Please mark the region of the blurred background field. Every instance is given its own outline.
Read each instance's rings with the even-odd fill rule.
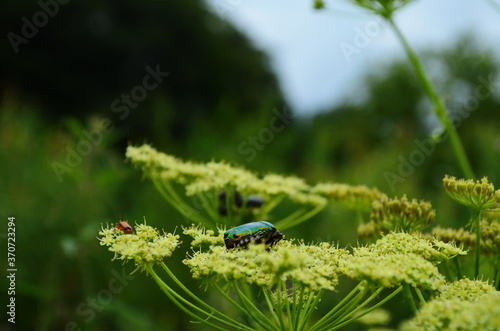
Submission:
[[[102,2],[70,3],[15,54],[5,38],[0,47],[2,74],[0,80],[0,179],[1,247],[6,252],[6,217],[16,216],[16,325],[10,325],[3,316],[0,322],[1,330],[62,330],[77,327],[83,330],[174,330],[201,329],[173,306],[148,278],[139,273],[123,283],[123,287],[108,297],[110,280],[123,272],[130,273],[134,266],[111,262],[112,254],[99,246],[96,237],[102,223],[111,223],[123,218],[133,223],[146,217],[149,224],[172,232],[185,224],[184,219],[163,200],[149,181],[143,179],[141,173],[123,159],[126,145],[147,143],[164,152],[193,161],[225,160],[262,174],[272,172],[303,177],[310,184],[326,181],[375,187],[389,195],[430,200],[437,212],[437,223],[443,226],[464,227],[469,216],[443,192],[441,181],[445,174],[461,176],[447,141],[436,145],[434,151],[405,176],[400,173],[401,164],[419,147],[414,140],[425,141],[439,127],[426,97],[406,59],[397,57],[380,60],[379,66],[366,73],[361,87],[353,92],[351,101],[308,115],[298,114],[286,102],[265,54],[255,48],[243,34],[208,10],[199,1],[179,2]],[[474,35],[464,35],[457,44],[443,49],[418,49],[454,119],[477,177],[487,177],[500,188],[500,103],[497,53],[476,43]],[[307,241],[338,241],[342,247],[357,242],[355,217],[332,206],[309,221],[287,231],[286,237],[300,237]],[[124,116],[113,110],[113,102],[142,84],[148,66],[154,69],[158,66],[168,75]],[[97,131],[102,120],[107,120],[114,127],[91,146],[89,152],[58,176],[55,164],[67,164],[68,153],[89,139],[85,133]],[[3,26],[11,30],[20,26],[19,18],[41,9],[35,4],[21,3],[6,4],[0,15]],[[171,258],[172,268],[203,296],[204,287],[190,277],[188,270],[181,262],[185,250],[180,250]],[[393,318],[392,327],[411,313],[405,310]],[[397,298],[388,304],[397,312],[403,298]],[[388,171],[404,179],[396,182],[387,181]],[[477,98],[478,85],[483,94],[490,93],[486,98]],[[3,276],[0,283],[3,292],[8,286]],[[272,122],[283,129],[274,131]]]

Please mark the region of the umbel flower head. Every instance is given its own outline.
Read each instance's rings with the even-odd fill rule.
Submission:
[[[429,202],[412,199],[410,202],[405,195],[401,199],[396,198],[392,199],[386,198],[374,201],[372,205],[372,209],[370,217],[371,221],[380,229],[385,232],[390,231],[395,231],[416,232],[421,230],[433,222],[434,222],[436,214]]]
[[[224,234],[225,230],[220,228],[217,236],[215,235],[215,231],[210,229],[206,229],[203,227],[192,224],[191,227],[183,229],[183,233],[192,237],[193,239],[191,243],[191,248],[198,247],[219,245],[224,245]]]
[[[365,280],[370,283],[387,287],[393,287],[405,283],[415,286],[420,286],[435,290],[444,284],[444,278],[439,272],[436,266],[440,262],[466,253],[453,245],[434,240],[429,240],[413,234],[403,233],[391,233],[379,239],[376,243],[363,247],[357,247],[353,249],[353,256],[349,258],[346,273],[349,277],[360,280]]]
[[[480,236],[480,245],[481,253],[487,255],[495,255],[500,254],[500,222],[496,221],[490,221],[483,219],[480,223],[480,227],[481,231]],[[457,229],[436,227],[432,229],[432,235],[436,238],[445,242],[454,242],[471,250],[476,250],[476,234],[462,228]]]
[[[496,291],[493,286],[485,282],[477,280],[463,279],[441,287],[439,296],[433,300],[426,303],[413,319],[403,324],[401,330],[407,331],[420,330],[492,330],[490,331],[500,330],[500,292]]]
[[[319,183],[313,187],[311,191],[327,198],[341,208],[353,211],[370,211],[373,201],[387,197],[375,188],[370,188],[364,185],[354,186],[336,183]]]
[[[248,283],[269,288],[280,281],[289,280],[301,285],[306,289],[312,291],[317,291],[322,289],[333,290],[338,283],[338,276],[345,271],[344,266],[348,251],[334,247],[329,243],[322,243],[307,245],[301,243],[295,244],[291,240],[281,241],[270,249],[263,245],[251,244],[245,249],[227,249],[222,245],[212,245],[205,251],[196,250],[188,258],[183,261],[190,269],[194,278],[206,278],[230,280],[241,280]],[[203,235],[203,228],[193,226],[183,232],[194,237],[195,241]]]
[[[500,211],[500,190],[495,191],[494,185],[488,182],[487,176],[483,178],[479,181],[459,179],[446,175],[443,180],[443,184],[446,191],[451,198],[460,203],[476,210],[495,211]]]
[[[164,183],[172,181],[183,185],[187,196],[192,196],[198,194],[205,194],[209,192],[214,192],[213,197],[225,190],[231,188],[244,195],[256,195],[265,199],[278,196],[285,196],[298,203],[316,206],[326,205],[326,199],[309,191],[310,187],[303,179],[292,176],[283,176],[275,174],[270,174],[260,177],[245,169],[231,165],[223,161],[219,162],[212,161],[204,164],[181,160],[172,156],[159,152],[150,146],[145,144],[139,147],[129,146],[125,155],[136,165],[142,168],[145,173],[155,181]]]
[[[146,263],[161,262],[165,257],[169,257],[172,253],[179,245],[179,236],[168,233],[161,234],[158,230],[145,224],[140,224],[135,227],[135,233],[127,234],[114,227],[110,227],[102,228],[99,234],[98,240],[102,246],[107,246],[109,250],[115,254],[114,259],[129,260],[133,260],[138,267],[142,267]]]

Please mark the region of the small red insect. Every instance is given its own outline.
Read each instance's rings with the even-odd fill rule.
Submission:
[[[128,222],[124,221],[119,221],[115,227],[120,230],[126,233],[133,233],[133,229],[129,224]]]

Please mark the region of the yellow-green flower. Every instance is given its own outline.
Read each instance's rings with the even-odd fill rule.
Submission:
[[[372,208],[370,217],[372,222],[374,222],[381,230],[388,231],[400,231],[413,232],[421,230],[433,222],[434,222],[436,214],[429,202],[412,199],[410,202],[405,195],[401,199],[396,198],[392,199],[387,198],[373,201]]]
[[[410,253],[406,254],[389,254],[385,255],[365,254],[362,256],[355,256],[350,259],[348,276],[358,280],[365,280],[375,285],[389,288],[406,283],[416,287],[419,286],[434,290],[443,285],[445,281],[443,276],[439,272],[434,264],[415,254]]]
[[[472,280],[467,278],[463,278],[459,280],[451,283],[448,283],[439,289],[440,295],[434,300],[439,300],[443,301],[452,299],[456,299],[468,301],[477,301],[486,294],[493,293],[497,292],[494,287],[486,281],[478,280]]]
[[[448,330],[452,331],[467,330],[495,331],[500,329],[500,292],[496,291],[494,287],[485,282],[476,280],[463,279],[441,287],[439,296],[433,300],[425,304],[414,318],[402,325],[401,330],[407,331],[420,330]]]
[[[353,211],[370,211],[373,201],[379,199],[386,197],[383,193],[379,192],[376,188],[369,188],[363,185],[353,186],[345,184],[333,183],[320,183],[312,187],[311,192],[317,194],[322,195],[341,208]]]
[[[376,243],[363,247],[357,247],[353,249],[353,256],[349,258],[346,274],[352,278],[369,282],[386,287],[393,287],[405,283],[415,286],[420,286],[431,289],[437,289],[444,284],[445,280],[436,267],[436,264],[460,254],[466,253],[450,244],[443,243],[436,240],[431,241],[418,236],[405,233],[391,233],[379,239]]]
[[[348,255],[346,250],[339,249],[328,243],[321,243],[314,245],[294,244],[291,240],[283,241],[269,249],[264,245],[249,245],[247,249],[227,249],[223,246],[210,246],[207,251],[194,251],[184,262],[190,269],[194,278],[212,278],[230,280],[242,280],[251,284],[255,284],[269,288],[279,281],[290,280],[311,291],[317,291],[321,289],[333,290],[338,283],[338,275],[345,272],[345,261]]]
[[[200,226],[195,226],[194,223],[191,227],[183,229],[183,233],[192,237],[193,239],[191,243],[191,247],[200,247],[204,245],[210,246],[211,245],[224,245],[224,238],[223,238],[225,230],[220,229],[218,235],[219,236],[215,236],[215,231],[210,229],[206,230]]]
[[[279,196],[286,197],[298,203],[319,206],[326,204],[326,200],[321,196],[310,191],[310,186],[301,178],[290,176],[284,176],[276,174],[270,174],[260,177],[245,169],[231,165],[223,161],[219,162],[212,161],[204,164],[202,163],[186,162],[174,157],[157,151],[149,145],[143,145],[139,147],[129,146],[126,153],[127,158],[142,169],[152,180],[164,184],[170,182],[182,184],[185,188],[185,195],[190,196],[212,192],[216,192],[213,196],[224,190],[232,189],[243,195],[256,195],[266,199]]]
[[[480,244],[481,253],[488,255],[495,255],[500,253],[500,222],[496,221],[490,221],[483,219],[480,223],[480,227],[481,231],[480,236],[481,239]],[[432,229],[432,235],[436,238],[445,242],[455,242],[459,245],[466,247],[471,250],[476,250],[476,234],[462,228],[457,229],[437,227]]]
[[[144,224],[140,224],[135,227],[135,233],[127,234],[113,227],[104,228],[99,232],[100,238],[98,238],[101,245],[109,247],[109,250],[115,253],[114,259],[129,260],[133,260],[138,267],[143,266],[144,263],[159,262],[165,258],[171,256],[172,252],[179,246],[179,236],[168,233],[164,234],[160,234],[158,230]]]
[[[486,176],[479,181],[459,179],[446,175],[443,180],[443,184],[446,191],[451,198],[460,203],[476,210],[495,211],[500,211],[500,190],[495,191],[494,185],[490,183]]]

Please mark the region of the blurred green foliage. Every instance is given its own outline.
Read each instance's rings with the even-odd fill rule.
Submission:
[[[414,141],[427,139],[437,125],[411,69],[404,61],[387,62],[380,71],[369,74],[357,94],[364,96],[361,102],[349,102],[307,118],[295,116],[284,121],[285,107],[276,82],[267,65],[266,58],[233,28],[218,19],[198,2],[148,1],[139,3],[125,2],[116,3],[70,3],[60,8],[61,13],[15,55],[3,43],[0,118],[1,164],[0,187],[0,210],[3,225],[8,216],[16,216],[16,330],[61,330],[75,325],[83,330],[179,330],[197,328],[166,299],[144,275],[136,274],[123,286],[110,287],[110,281],[124,270],[129,274],[134,267],[110,261],[112,256],[98,245],[96,235],[101,223],[127,219],[131,224],[146,217],[149,224],[172,231],[186,221],[164,202],[150,182],[141,180],[141,174],[123,161],[126,143],[139,144],[149,142],[162,151],[187,159],[203,161],[224,159],[262,173],[277,172],[302,176],[310,183],[329,181],[374,186],[388,194],[430,200],[437,211],[438,224],[445,226],[464,226],[469,216],[443,193],[441,181],[445,174],[460,175],[446,141],[440,144],[402,181],[391,186],[386,180],[386,172],[400,174],[398,168],[418,146]],[[477,46],[471,37],[466,37],[452,48],[425,53],[424,61],[451,111],[457,115],[457,126],[477,175],[487,177],[500,187],[500,101],[497,81],[498,69],[494,54]],[[334,240],[346,245],[357,242],[355,217],[332,207],[305,224],[290,230],[286,237],[300,237],[308,241]],[[172,74],[122,121],[110,109],[112,101],[142,82],[147,64],[153,67],[157,64]],[[59,179],[54,170],[54,162],[66,164],[69,151],[88,139],[84,132],[94,132],[102,119],[109,119],[115,128],[106,134]],[[16,3],[0,15],[4,23],[18,30],[21,17],[40,9],[34,5]],[[191,278],[182,262],[183,254],[181,249],[171,258],[172,268],[183,280]],[[392,304],[400,319],[410,315],[396,300]],[[492,95],[481,100],[475,95],[478,86]],[[5,226],[1,226],[1,247],[5,251]],[[203,294],[204,288],[192,280],[190,286]],[[8,286],[4,277],[0,282],[2,290]],[[0,328],[9,327],[3,319]]]

